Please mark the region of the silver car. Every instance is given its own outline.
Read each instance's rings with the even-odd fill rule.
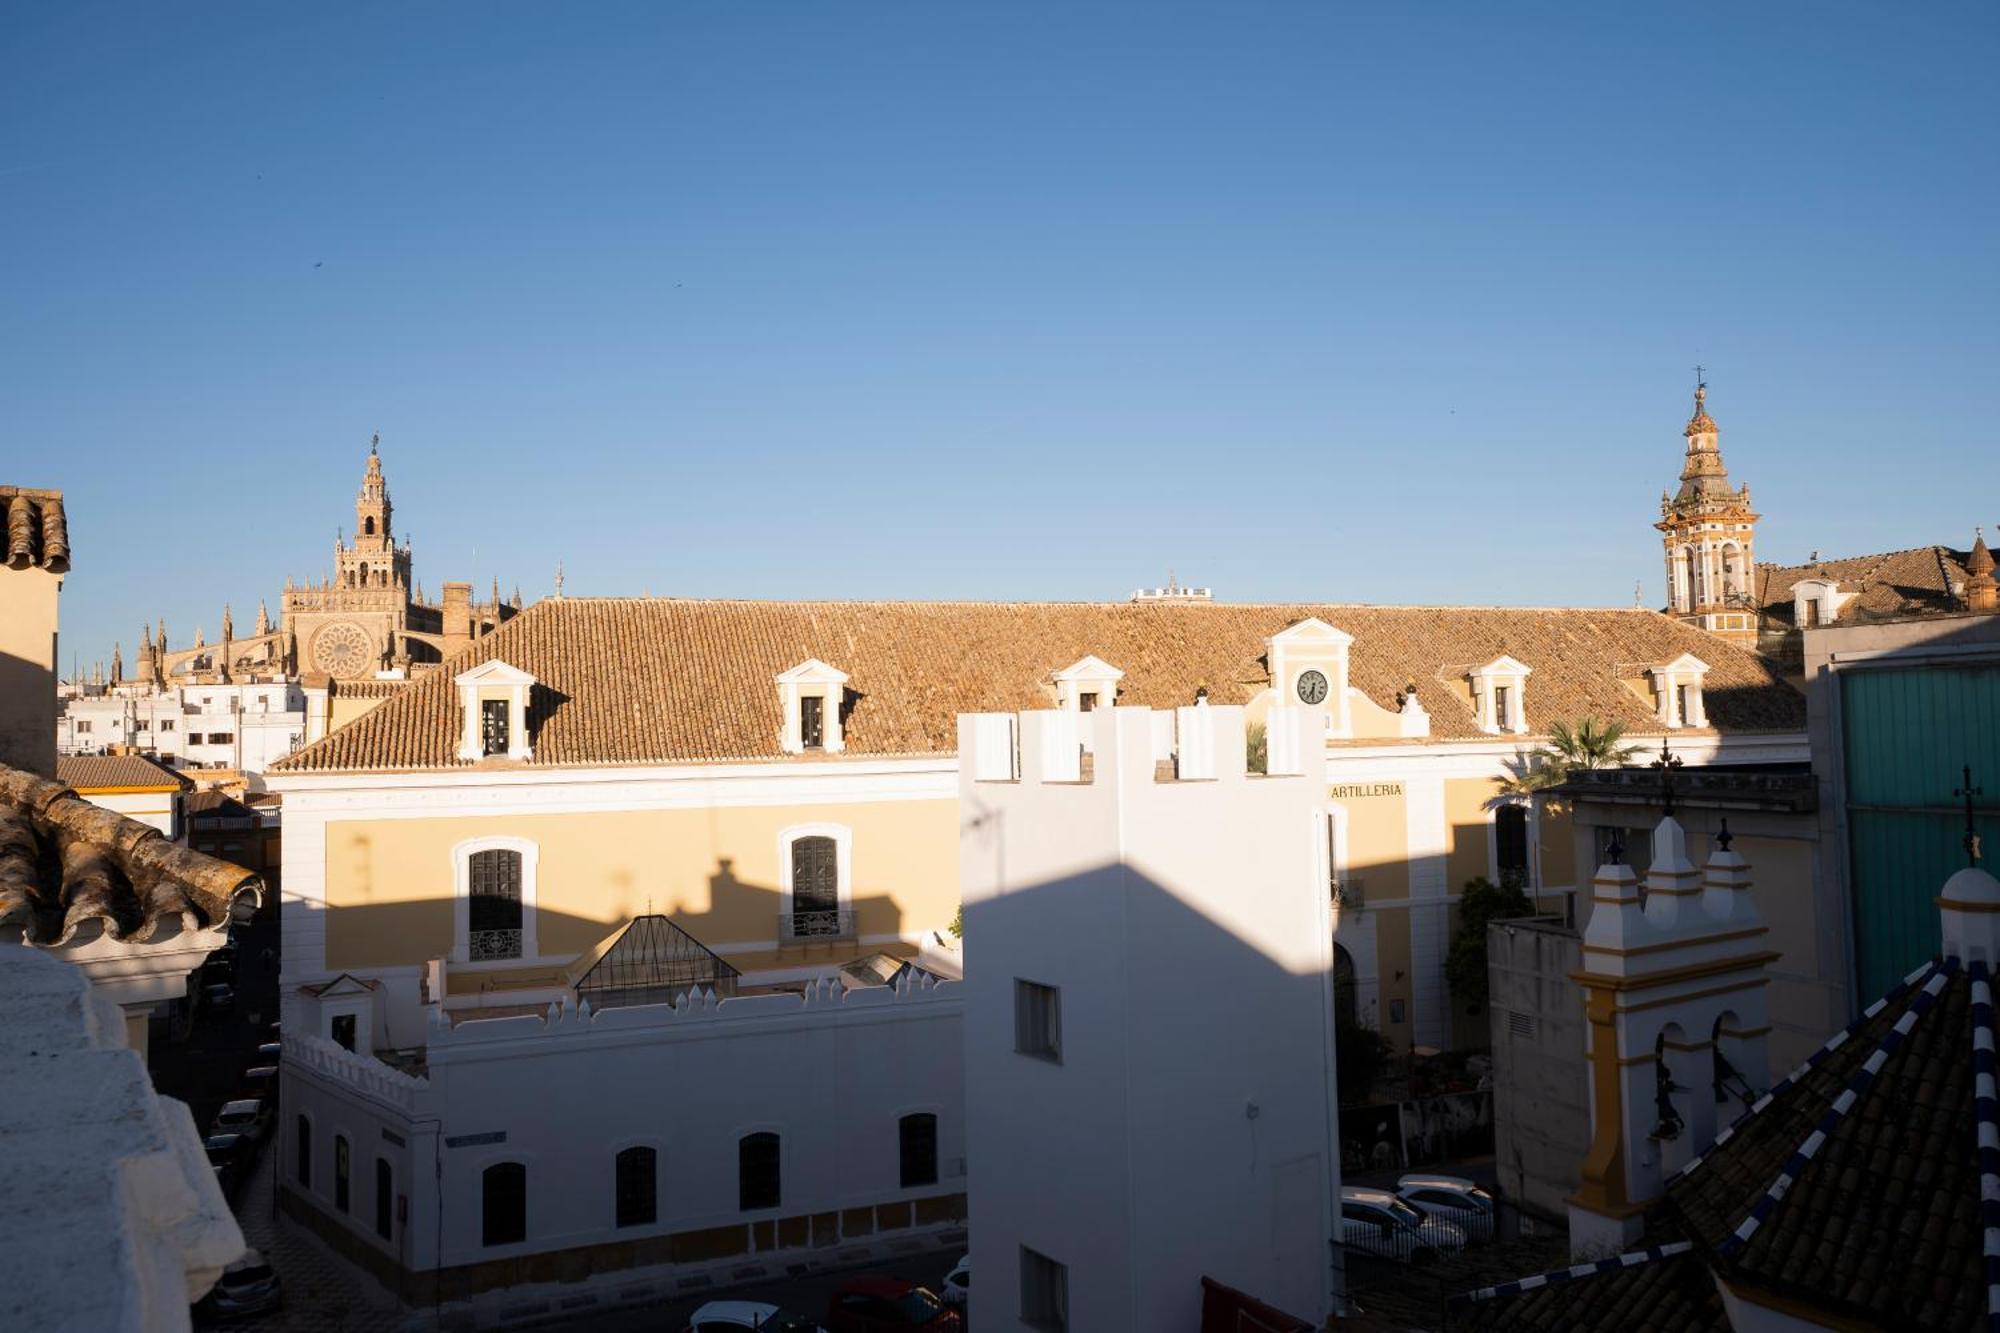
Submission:
[[[1341,1231],[1344,1244],[1349,1251],[1421,1266],[1462,1250],[1466,1243],[1465,1232],[1454,1224],[1427,1215],[1387,1191],[1344,1187],[1341,1192]]]
[[[1485,1242],[1494,1239],[1496,1207],[1494,1197],[1472,1180],[1450,1176],[1413,1173],[1399,1178],[1396,1193],[1401,1199],[1428,1215],[1457,1226],[1474,1242]]]

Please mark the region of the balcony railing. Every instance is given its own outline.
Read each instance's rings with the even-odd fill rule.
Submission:
[[[517,959],[522,956],[522,930],[518,929],[478,930],[470,931],[468,956],[470,961],[483,961]]]
[[[856,934],[852,908],[823,909],[817,908],[800,908],[780,916],[779,925],[780,938],[787,941],[830,940],[852,938]]]

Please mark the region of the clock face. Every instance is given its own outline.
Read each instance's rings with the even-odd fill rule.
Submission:
[[[374,648],[371,638],[365,630],[353,622],[334,622],[321,629],[312,640],[313,659],[319,668],[338,678],[352,679],[366,675],[374,657]]]
[[[1317,705],[1326,699],[1328,692],[1328,681],[1323,673],[1315,669],[1308,669],[1298,676],[1296,684],[1297,694],[1301,701],[1309,705]]]

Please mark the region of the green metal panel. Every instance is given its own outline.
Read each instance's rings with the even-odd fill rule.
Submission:
[[[1872,998],[1933,955],[1941,945],[1935,897],[1946,878],[1966,863],[1963,849],[1962,768],[1970,764],[1974,785],[1986,788],[1978,799],[1977,828],[1989,847],[2000,854],[2000,665],[1853,668],[1840,673],[1845,756],[1844,762],[1859,995]]]

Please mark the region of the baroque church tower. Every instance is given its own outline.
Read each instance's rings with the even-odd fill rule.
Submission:
[[[1754,652],[1758,644],[1758,616],[1754,598],[1754,529],[1759,516],[1752,511],[1749,485],[1732,489],[1719,447],[1719,429],[1705,409],[1705,383],[1697,381],[1693,414],[1685,427],[1686,451],[1678,492],[1661,494],[1661,519],[1654,525],[1663,535],[1669,614]]]

